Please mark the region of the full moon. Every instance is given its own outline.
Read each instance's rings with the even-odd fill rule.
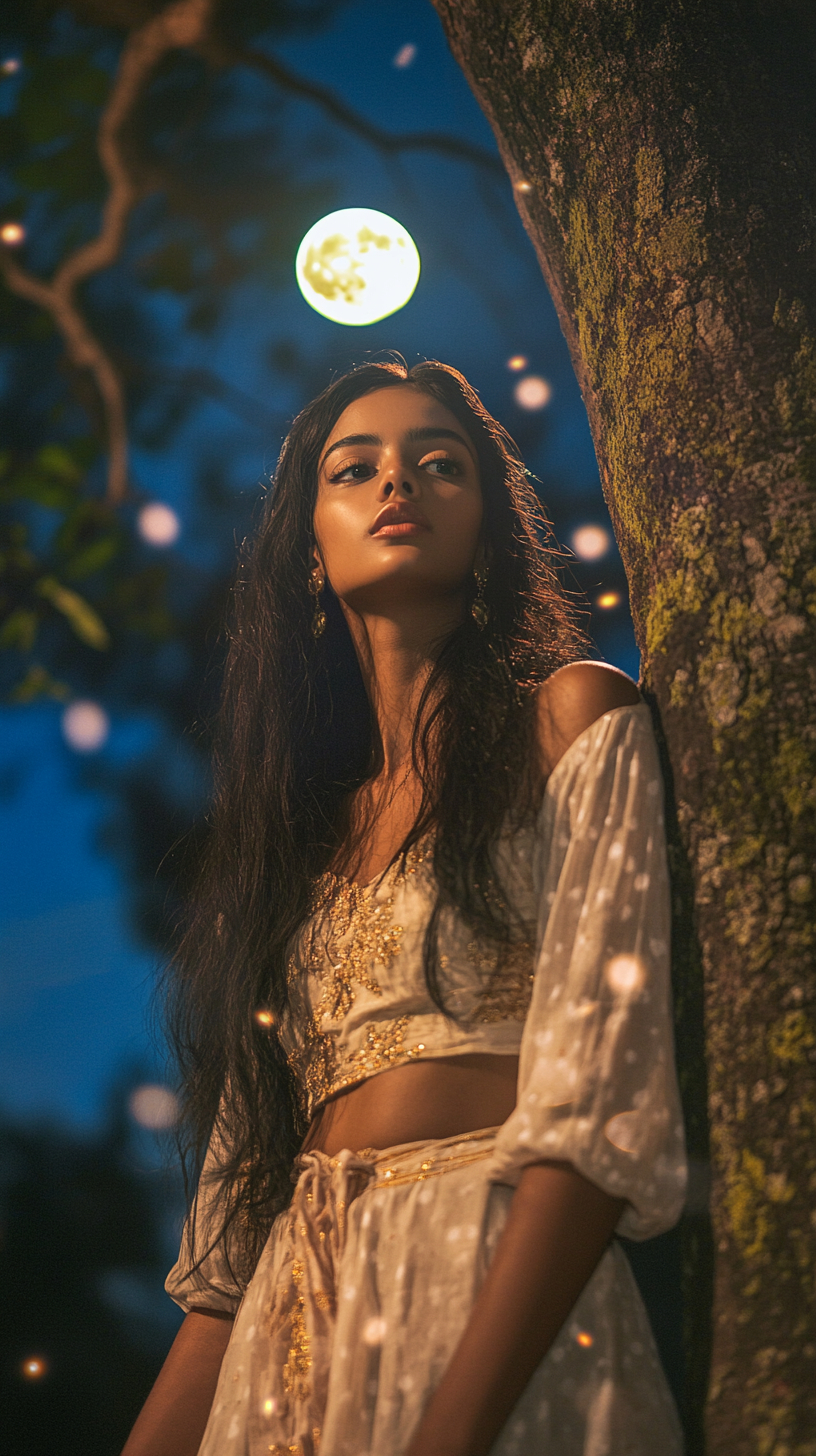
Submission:
[[[340,324],[354,326],[371,324],[390,315],[404,306],[414,293],[420,272],[420,259],[414,240],[400,223],[382,212],[365,208],[347,208],[328,214],[310,228],[299,246],[295,266],[297,281],[304,298],[318,313]]]

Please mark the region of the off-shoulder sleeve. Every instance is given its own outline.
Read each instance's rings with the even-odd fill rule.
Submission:
[[[230,1315],[236,1314],[243,1292],[233,1274],[227,1245],[224,1238],[219,1236],[219,1227],[222,1215],[222,1183],[219,1174],[220,1144],[216,1127],[212,1135],[200,1177],[193,1205],[183,1227],[179,1256],[165,1282],[165,1290],[186,1313],[196,1309],[215,1311]]]
[[[641,1240],[672,1227],[682,1210],[686,1179],[684,1133],[674,1062],[669,959],[670,908],[663,814],[663,788],[649,709],[641,703],[609,711],[576,739],[549,779],[540,816],[533,869],[539,909],[534,987],[521,1047],[517,1107],[498,1135],[491,1171],[492,1180],[516,1185],[524,1166],[545,1160],[564,1160],[604,1191],[627,1200],[617,1232]]]

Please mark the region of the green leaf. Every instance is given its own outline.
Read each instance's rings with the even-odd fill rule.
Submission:
[[[82,480],[83,470],[68,447],[60,444],[49,444],[42,447],[37,453],[35,459],[41,468],[57,478],[63,480],[67,483],[79,484]]]
[[[102,569],[117,553],[120,547],[120,542],[116,535],[108,535],[98,539],[81,550],[69,560],[65,568],[65,574],[72,580],[80,580]]]
[[[75,491],[73,487],[46,475],[31,467],[24,468],[0,486],[0,500],[6,502],[21,498],[25,498],[47,508],[60,510],[69,508],[75,502]]]
[[[7,648],[13,648],[23,652],[28,652],[33,648],[37,633],[39,619],[36,612],[28,608],[20,607],[12,611],[0,629],[0,646]]]
[[[89,57],[81,55],[44,56],[34,51],[26,57],[26,80],[20,92],[17,114],[26,140],[32,146],[51,143],[74,130],[78,121],[95,113],[105,100],[110,88],[110,76],[96,66]]]
[[[13,175],[18,186],[30,192],[49,191],[68,203],[93,201],[105,194],[105,178],[98,158],[95,133],[90,129],[83,127],[72,137],[43,156],[28,159],[14,168]]]
[[[197,282],[192,247],[185,242],[175,239],[154,254],[147,262],[145,270],[146,279],[150,286],[158,288],[165,288],[184,293],[194,288]]]
[[[69,447],[57,444],[43,446],[36,454],[33,460],[22,466],[14,475],[8,476],[0,485],[0,499],[6,501],[21,497],[32,500],[37,504],[53,509],[66,509],[74,504],[77,491],[84,479],[84,471]]]
[[[36,585],[35,590],[50,602],[68,621],[76,635],[89,646],[97,650],[107,650],[111,641],[109,633],[104,623],[87,601],[77,593],[65,587],[53,577],[44,577]]]
[[[10,701],[17,703],[27,703],[44,696],[60,701],[67,701],[71,696],[71,690],[68,684],[53,678],[44,667],[38,664],[32,664],[23,678],[9,694]]]

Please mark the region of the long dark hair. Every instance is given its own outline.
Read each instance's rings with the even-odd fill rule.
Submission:
[[[180,944],[165,978],[170,1036],[181,1070],[183,1151],[195,1167],[215,1125],[222,1146],[222,1229],[241,1230],[238,1278],[249,1278],[273,1219],[291,1197],[291,1165],[306,1132],[304,1111],[274,1027],[287,1003],[287,947],[309,914],[314,883],[339,851],[346,828],[349,795],[372,775],[376,763],[377,731],[345,617],[328,583],[323,593],[327,630],[316,640],[311,630],[313,603],[308,591],[319,458],[331,430],[351,401],[377,390],[409,384],[441,402],[463,426],[479,458],[484,505],[483,528],[490,565],[485,593],[490,623],[483,633],[469,613],[440,646],[418,710],[412,750],[424,797],[401,854],[432,826],[438,902],[426,939],[426,978],[436,1004],[445,1005],[434,934],[441,907],[455,906],[476,932],[502,942],[513,937],[512,917],[493,873],[490,850],[509,814],[520,819],[533,801],[531,729],[536,687],[557,668],[586,654],[587,641],[556,572],[557,549],[517,448],[459,372],[441,363],[363,365],[336,380],[296,418],[283,447],[254,541],[241,552],[216,737],[215,791],[207,845]]]

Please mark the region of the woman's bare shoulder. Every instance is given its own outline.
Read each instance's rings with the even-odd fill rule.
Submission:
[[[544,772],[550,774],[559,760],[579,735],[606,712],[618,707],[635,705],[641,700],[637,686],[627,674],[606,664],[592,661],[579,661],[560,668],[543,683],[538,691],[537,736]]]

